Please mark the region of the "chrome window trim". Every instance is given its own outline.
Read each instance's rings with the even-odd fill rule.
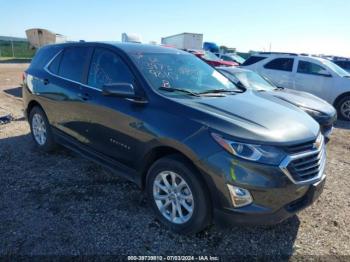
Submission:
[[[318,136],[321,136],[321,140],[320,145],[318,149],[303,153],[297,154],[288,155],[281,163],[279,167],[282,171],[294,184],[301,185],[310,184],[315,183],[324,179],[326,175],[324,173],[325,168],[326,164],[326,148],[324,140],[324,136],[321,134]],[[293,160],[303,158],[314,154],[320,154],[320,160],[319,158],[320,163],[319,170],[318,174],[314,177],[306,180],[300,181],[296,181],[293,177],[289,171],[287,167]]]
[[[85,84],[60,76],[53,73],[48,69],[51,64],[57,56],[61,54],[64,50],[65,49],[62,49],[55,55],[54,56],[47,64],[44,68],[45,71],[52,76],[59,78],[63,80],[69,81],[73,83],[78,84],[85,87],[101,92],[102,92],[102,90]]]

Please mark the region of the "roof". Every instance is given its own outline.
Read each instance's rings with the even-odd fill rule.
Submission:
[[[139,53],[170,53],[177,54],[181,53],[183,54],[187,54],[187,52],[181,51],[181,50],[169,47],[165,47],[156,45],[146,44],[135,43],[125,42],[85,42],[79,41],[81,42],[73,42],[69,43],[57,44],[56,45],[65,46],[81,46],[88,45],[90,46],[95,44],[98,45],[106,45],[113,46],[128,54]],[[54,45],[50,45],[50,46],[54,46]]]

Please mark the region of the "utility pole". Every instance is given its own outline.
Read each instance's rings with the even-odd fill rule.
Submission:
[[[12,53],[12,57],[15,57],[14,52],[13,39],[11,39]]]

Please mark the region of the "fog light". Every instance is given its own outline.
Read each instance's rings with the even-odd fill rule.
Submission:
[[[234,207],[242,207],[251,204],[253,201],[253,199],[249,191],[243,188],[238,187],[231,185],[227,184],[229,190],[232,203]]]

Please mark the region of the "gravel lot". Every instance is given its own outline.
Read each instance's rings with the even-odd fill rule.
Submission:
[[[25,64],[0,64],[0,112],[11,112],[15,120],[8,124],[0,126],[0,255],[86,255],[109,254],[148,255],[183,255],[196,254],[219,255],[283,255],[287,257],[297,255],[333,255],[340,259],[345,259],[344,255],[350,256],[350,123],[338,122],[328,147],[328,159],[326,171],[328,177],[324,192],[315,204],[292,218],[274,227],[234,227],[224,229],[214,226],[199,234],[191,236],[182,236],[171,233],[157,221],[147,203],[141,196],[139,189],[131,183],[114,176],[102,168],[64,149],[51,154],[45,154],[37,151],[31,138],[28,125],[23,118],[19,84],[21,80],[21,72],[29,65]]]

